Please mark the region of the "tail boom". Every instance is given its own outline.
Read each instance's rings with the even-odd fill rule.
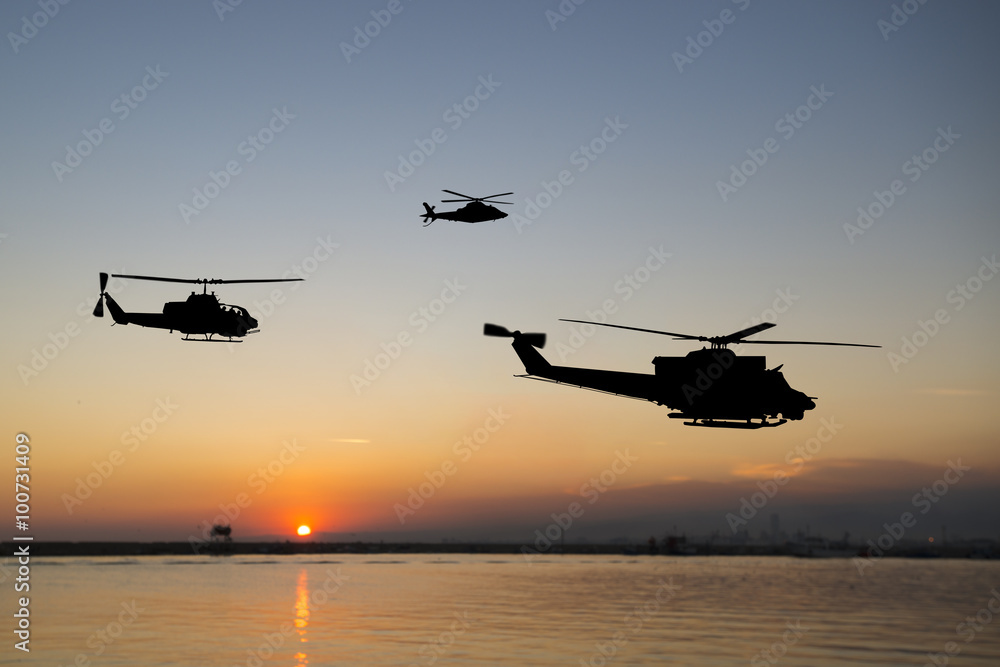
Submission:
[[[659,400],[655,374],[647,374],[557,366],[550,364],[535,347],[516,336],[512,346],[524,365],[526,374],[555,382],[617,395],[627,396],[657,402],[663,402]]]

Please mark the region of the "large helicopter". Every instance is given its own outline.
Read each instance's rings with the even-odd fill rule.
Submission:
[[[484,326],[484,335],[514,338],[512,346],[524,364],[527,375],[519,376],[650,401],[677,411],[669,414],[670,418],[689,419],[683,423],[689,426],[754,429],[779,426],[790,420],[802,420],[805,412],[814,408],[816,399],[790,387],[780,371],[781,365],[768,371],[764,356],[737,356],[726,347],[734,343],[826,345],[873,347],[879,346],[847,343],[800,341],[743,340],[747,337],[773,327],[773,323],[764,322],[724,336],[705,337],[602,323],[568,319],[563,321],[596,325],[671,336],[676,340],[692,340],[708,342],[711,347],[689,352],[685,357],[655,357],[652,361],[656,373],[648,374],[556,366],[551,365],[535,348],[544,348],[546,334],[513,332],[492,323]]]
[[[488,204],[511,204],[510,202],[490,201],[496,197],[510,195],[514,192],[502,193],[480,198],[471,197],[449,190],[442,190],[444,192],[458,196],[463,199],[456,199],[442,200],[442,203],[459,202],[468,202],[465,206],[454,211],[435,213],[435,208],[424,202],[425,213],[422,215],[425,227],[431,224],[435,219],[444,219],[458,222],[475,223],[500,219],[507,217],[507,214]]]
[[[197,294],[194,290],[184,302],[169,302],[163,305],[163,313],[143,313],[125,312],[105,290],[109,275],[102,272],[100,276],[100,295],[93,313],[95,317],[103,317],[105,301],[115,323],[124,325],[128,324],[179,331],[185,335],[181,340],[208,342],[243,342],[232,338],[240,338],[248,334],[258,332],[258,323],[244,307],[220,303],[215,293],[207,294],[207,284],[257,283],[298,281],[302,278],[229,280],[213,279],[182,279],[122,274],[110,274],[117,278],[180,283],[203,284],[203,294]],[[229,340],[213,339],[214,335],[224,336]],[[205,338],[191,338],[191,335],[203,335]]]

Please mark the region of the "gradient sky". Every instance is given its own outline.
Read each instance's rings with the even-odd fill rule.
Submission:
[[[939,534],[940,524],[958,520],[968,534],[997,536],[1000,281],[991,262],[1000,248],[997,6],[987,2],[928,2],[908,16],[889,2],[587,2],[562,18],[558,2],[245,2],[223,13],[221,1],[70,3],[45,20],[38,3],[19,0],[0,6],[2,106],[0,289],[7,324],[0,333],[4,437],[26,431],[32,439],[32,532],[42,539],[185,539],[246,493],[233,535],[290,535],[301,522],[324,534],[527,534],[546,525],[625,450],[638,459],[589,510],[588,522],[646,521],[638,529],[728,530],[724,516],[789,460],[829,419],[841,425],[766,510],[794,513],[784,526],[875,534],[956,459],[973,468],[911,535]],[[575,349],[564,317],[586,319],[610,299],[617,324],[710,335],[733,332],[757,318],[778,320],[770,338],[881,344],[882,350],[786,346],[764,349],[792,386],[819,399],[803,421],[755,432],[687,428],[653,405],[515,378],[523,369],[505,341],[481,336],[484,321],[550,335],[545,353],[554,363],[651,373],[654,355],[685,355],[691,345],[632,332],[600,330]],[[262,330],[240,345],[184,343],[178,335],[90,318],[101,271],[197,278],[278,278],[296,269],[308,275],[301,285],[224,285],[219,296],[254,311]],[[507,220],[473,226],[441,221],[421,228],[421,201],[439,205],[443,187],[476,196],[514,190]],[[153,312],[188,293],[186,286],[121,280],[110,285],[125,310]],[[393,508],[450,460],[454,473],[403,526]],[[413,340],[368,387],[351,383],[401,332]],[[490,410],[504,412],[504,424],[466,461],[453,445],[489,424]],[[230,162],[235,176],[195,215],[183,211]],[[622,288],[654,251],[671,256],[637,291]],[[906,364],[891,360],[936,313],[941,322]],[[444,139],[401,180],[386,178],[433,136]],[[76,489],[117,450],[119,462],[86,499]],[[768,157],[734,192],[719,192],[742,162]],[[298,452],[269,482],[256,472],[280,457],[286,442]],[[847,230],[864,210],[893,201],[861,234]],[[62,169],[69,148],[101,137],[72,170]],[[568,183],[538,216],[529,203],[542,203],[563,170]],[[259,150],[244,142],[270,126],[281,130]],[[359,30],[392,19],[351,52]]]

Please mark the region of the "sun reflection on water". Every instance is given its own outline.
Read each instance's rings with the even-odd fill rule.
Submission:
[[[294,626],[299,636],[300,649],[295,656],[297,667],[303,667],[308,665],[308,657],[306,653],[304,644],[308,643],[307,630],[310,612],[309,607],[309,591],[307,570],[303,567],[299,573],[296,590],[296,597]]]

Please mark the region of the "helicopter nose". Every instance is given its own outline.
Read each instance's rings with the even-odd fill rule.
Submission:
[[[251,329],[256,329],[258,326],[258,321],[252,317],[250,317],[248,322],[250,326]]]

